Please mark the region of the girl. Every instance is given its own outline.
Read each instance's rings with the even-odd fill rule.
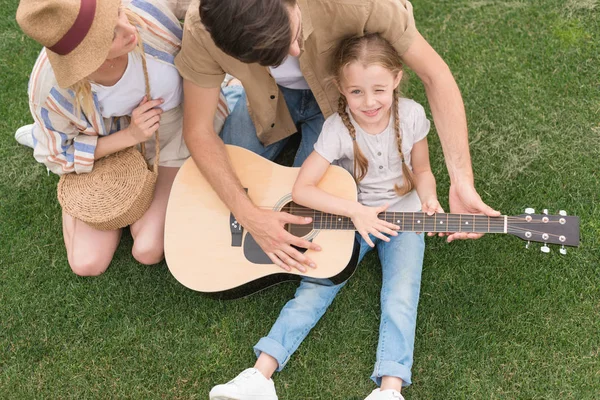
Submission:
[[[155,156],[153,136],[160,126],[160,148],[159,173],[151,206],[140,220],[131,225],[131,233],[134,239],[132,254],[142,264],[154,264],[162,261],[165,212],[171,186],[178,169],[189,154],[182,137],[182,90],[181,79],[173,63],[181,44],[182,30],[179,18],[183,17],[186,7],[183,1],[169,0],[135,0],[125,6],[118,0],[22,0],[17,11],[17,21],[25,33],[44,46],[31,74],[28,93],[30,106],[35,124],[16,133],[19,142],[34,146],[34,157],[55,174],[86,173],[92,170],[95,160],[146,141],[146,157],[151,165]],[[99,231],[63,212],[62,219],[64,240],[70,267],[79,276],[101,275],[110,263],[121,237],[121,230]],[[226,106],[222,103],[214,125],[220,129],[226,113]],[[147,72],[153,99],[146,99],[144,76]],[[142,57],[147,61],[146,71],[142,65]],[[129,125],[123,115],[132,117]]]
[[[424,248],[424,235],[411,232],[398,233],[399,226],[378,219],[378,214],[387,209],[391,211],[424,211],[430,214],[443,211],[437,199],[435,181],[430,168],[426,137],[430,125],[421,106],[411,100],[399,98],[398,87],[402,77],[402,66],[400,58],[392,46],[376,34],[344,40],[333,61],[334,80],[341,94],[338,113],[327,119],[313,152],[303,164],[293,190],[294,202],[329,213],[351,217],[357,231],[357,239],[360,243],[360,259],[373,248],[377,248],[382,267],[381,314],[380,335],[374,371],[371,378],[381,387],[373,391],[365,400],[402,399],[401,388],[410,384],[417,308]],[[214,387],[210,399],[277,399],[271,375],[282,369],[307,333],[318,321],[343,284],[336,286],[318,285],[312,280],[303,280],[292,301],[287,303],[267,337],[260,340],[254,349],[259,357],[254,368],[249,369],[227,384]],[[358,183],[358,202],[343,200],[328,194],[317,187],[330,164],[335,162],[351,172]]]

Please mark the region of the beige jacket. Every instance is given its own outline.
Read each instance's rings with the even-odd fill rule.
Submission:
[[[304,47],[299,59],[301,70],[316,99],[326,119],[337,110],[339,94],[334,84],[327,79],[330,75],[330,60],[338,44],[346,37],[368,33],[379,33],[392,44],[401,55],[412,45],[416,32],[411,3],[407,0],[297,0],[302,13]],[[183,78],[203,88],[219,87],[226,72],[240,79],[245,88],[251,116],[260,140],[266,146],[297,132],[289,112],[284,99],[268,68],[256,64],[246,64],[222,52],[214,43],[200,21],[199,10],[200,0],[192,0],[186,15],[182,48],[175,60],[175,64]]]

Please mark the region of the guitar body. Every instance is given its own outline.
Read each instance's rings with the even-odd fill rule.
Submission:
[[[358,259],[358,250],[355,245],[355,232],[351,230],[313,230],[311,225],[291,225],[288,229],[291,233],[319,243],[323,250],[318,252],[309,250],[305,253],[317,264],[317,269],[311,269],[302,275],[296,269],[288,272],[273,264],[256,243],[249,233],[241,227],[190,158],[182,166],[175,179],[171,192],[167,209],[165,229],[165,258],[171,273],[184,286],[217,298],[230,299],[242,297],[283,281],[298,280],[305,276],[315,278],[329,278],[332,284],[341,283],[353,273]],[[231,164],[242,185],[255,205],[268,209],[306,215],[308,210],[292,203],[291,192],[299,169],[281,166],[240,147],[226,146]],[[340,167],[331,166],[319,184],[322,189],[336,196],[356,200],[356,185],[350,174]]]

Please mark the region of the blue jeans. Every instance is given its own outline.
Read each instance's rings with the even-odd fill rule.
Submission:
[[[231,111],[221,131],[220,135],[225,143],[239,146],[245,148],[270,160],[274,160],[284,148],[288,138],[283,139],[266,147],[259,141],[255,128],[248,111],[245,90],[240,84],[223,87],[228,106]],[[293,167],[300,167],[304,161],[313,150],[314,145],[320,133],[324,121],[324,117],[311,91],[290,89],[278,86],[283,95],[292,118],[301,134],[301,141],[293,163]]]
[[[424,235],[411,232],[406,232],[390,237],[390,243],[370,236],[376,246],[382,267],[381,316],[376,362],[371,379],[380,387],[382,376],[394,376],[402,379],[404,387],[410,385],[418,301],[419,297],[424,247]],[[320,285],[303,279],[293,298],[285,305],[267,337],[263,337],[254,347],[257,357],[262,351],[278,360],[279,365],[277,371],[281,371],[289,360],[292,354],[319,320],[345,283],[333,286]],[[359,262],[371,249],[357,232],[357,239],[360,243]]]

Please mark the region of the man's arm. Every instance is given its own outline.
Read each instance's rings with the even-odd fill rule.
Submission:
[[[214,130],[213,125],[213,120],[217,110],[220,88],[202,88],[184,79],[184,95],[185,93],[183,128],[184,139],[193,159],[200,170],[224,203],[228,206],[235,215],[242,214],[254,207],[242,187],[233,170],[229,161],[225,146]]]
[[[402,56],[404,63],[416,73],[424,84],[436,128],[440,138],[451,183],[449,197],[450,211],[454,213],[482,213],[489,216],[497,216],[501,214],[485,204],[475,190],[468,140],[467,125],[463,101],[457,85],[447,65],[421,35],[417,33],[415,39],[408,49]],[[480,238],[481,234],[454,233],[448,236],[448,242],[455,239]]]
[[[225,146],[214,130],[213,121],[217,108],[219,98],[220,88],[204,88],[184,79],[184,110],[183,129],[185,142],[197,166],[218,195],[240,222],[253,236],[261,247],[276,265],[288,270],[293,267],[305,272],[307,266],[314,262],[295,249],[290,245],[316,250],[321,250],[316,244],[292,235],[283,228],[286,223],[305,224],[311,220],[285,213],[260,209],[253,204],[242,187],[231,166]]]

